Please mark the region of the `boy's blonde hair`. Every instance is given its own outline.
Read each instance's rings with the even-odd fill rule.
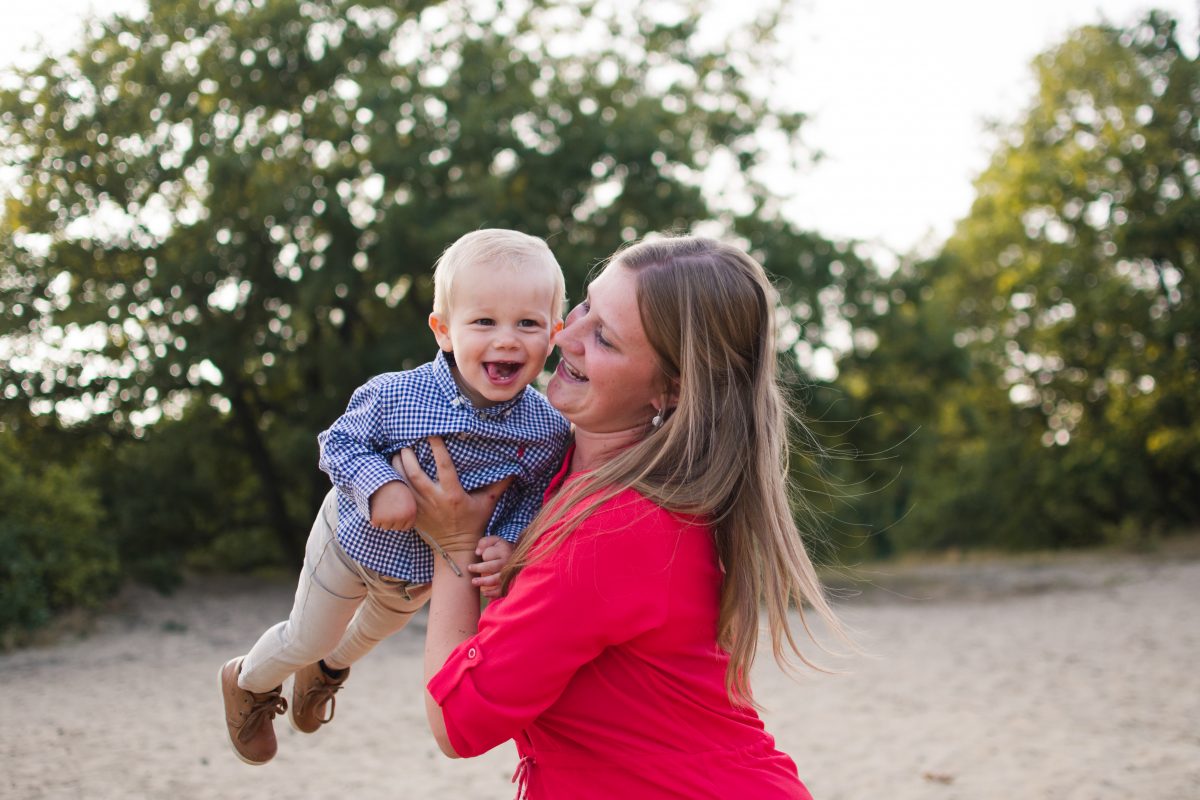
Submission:
[[[542,239],[509,229],[481,229],[463,235],[446,249],[437,260],[434,273],[433,313],[443,317],[449,314],[453,296],[455,280],[460,270],[472,264],[486,264],[493,267],[507,269],[522,277],[542,274],[553,282],[554,294],[551,312],[552,320],[561,320],[565,303],[565,283],[562,270],[546,243]]]

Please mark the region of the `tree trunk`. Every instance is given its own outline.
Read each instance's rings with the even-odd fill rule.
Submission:
[[[251,461],[260,481],[260,490],[266,501],[269,518],[267,522],[288,559],[298,565],[303,562],[304,551],[303,540],[295,534],[299,528],[289,516],[281,487],[282,479],[262,436],[255,411],[247,397],[247,389],[239,378],[231,371],[224,373],[229,377],[230,397],[236,421],[245,442]]]

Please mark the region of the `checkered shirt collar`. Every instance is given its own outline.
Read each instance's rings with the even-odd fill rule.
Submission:
[[[446,353],[439,348],[433,364],[433,381],[437,390],[450,406],[472,409],[480,419],[502,420],[508,417],[525,396],[524,389],[508,401],[492,406],[481,408],[474,407],[469,398],[462,394],[455,379],[449,362],[446,357]]]

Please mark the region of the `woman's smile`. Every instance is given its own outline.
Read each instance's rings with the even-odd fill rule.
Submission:
[[[562,374],[566,379],[578,382],[588,382],[588,378],[581,372],[572,365],[564,357],[561,358],[556,372]]]

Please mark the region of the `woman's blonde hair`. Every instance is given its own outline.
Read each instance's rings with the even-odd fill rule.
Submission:
[[[504,574],[505,585],[530,558],[531,547],[545,534],[553,530],[551,548],[577,527],[590,511],[628,487],[669,511],[706,516],[711,522],[724,574],[717,642],[731,654],[725,682],[733,702],[753,706],[748,675],[757,650],[760,610],[765,607],[774,658],[786,668],[792,655],[808,666],[815,666],[801,651],[789,625],[788,612],[794,604],[811,639],[805,604],[823,618],[835,634],[845,637],[804,546],[788,497],[788,422],[791,415],[777,380],[773,290],[763,268],[740,248],[704,237],[678,237],[643,241],[616,252],[611,264],[635,272],[640,318],[668,385],[677,389],[677,403],[658,431],[649,427],[646,437],[597,469],[568,482],[531,525]]]

